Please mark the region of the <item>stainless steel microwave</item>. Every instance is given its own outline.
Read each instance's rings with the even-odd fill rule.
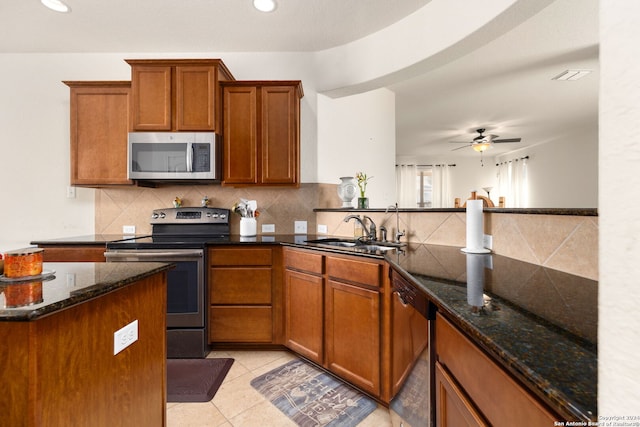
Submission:
[[[128,134],[128,179],[137,180],[148,180],[152,181],[161,180],[173,181],[178,180],[221,180],[221,161],[220,157],[221,139],[218,134],[210,132],[133,132]]]

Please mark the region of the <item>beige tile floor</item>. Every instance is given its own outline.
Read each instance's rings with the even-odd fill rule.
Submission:
[[[198,403],[167,403],[167,427],[296,427],[295,423],[290,420],[251,386],[250,381],[254,378],[296,358],[294,354],[284,351],[213,351],[207,357],[229,357],[235,359],[234,363],[214,398],[210,402]],[[380,406],[360,423],[358,427],[384,427],[391,426],[389,412],[386,407]]]

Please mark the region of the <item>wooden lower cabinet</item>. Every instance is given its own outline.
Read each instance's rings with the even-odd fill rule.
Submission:
[[[325,316],[326,366],[333,372],[363,390],[375,396],[379,395],[381,390],[380,313],[380,294],[378,290],[372,290],[357,286],[329,280],[326,287]]]
[[[283,256],[285,271],[285,343],[288,348],[313,361],[367,393],[383,401],[390,401],[389,367],[387,363],[389,352],[384,343],[388,343],[388,337],[383,334],[388,317],[388,306],[384,301],[389,292],[388,270],[384,261],[348,255],[330,255],[303,249],[285,248]]]
[[[437,363],[440,373],[436,372],[436,426],[479,425],[506,426],[520,425],[524,422],[529,426],[552,426],[560,417],[549,410],[504,370],[441,315],[436,314],[435,343]],[[480,423],[459,424],[452,423],[464,414],[469,415]]]
[[[443,367],[436,361],[435,368],[435,391],[437,404],[436,411],[437,426],[447,427],[476,426],[489,426],[470,400],[466,397],[461,389]]]
[[[209,307],[209,344],[226,342],[241,343],[274,344],[281,342],[281,306],[282,302],[280,276],[273,267],[279,256],[279,248],[266,245],[258,245],[252,246],[237,245],[233,246],[213,246],[208,249],[209,271],[208,275]]]
[[[324,363],[324,329],[323,325],[324,313],[324,279],[316,275],[296,271],[286,270],[284,274],[285,282],[285,304],[285,345],[297,353],[319,364]]]

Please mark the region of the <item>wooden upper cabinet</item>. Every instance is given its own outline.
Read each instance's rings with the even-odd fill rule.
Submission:
[[[198,59],[154,60],[127,60],[132,70],[132,99],[133,129],[137,131],[214,131],[219,132],[221,128],[221,102],[220,81],[233,80],[233,77],[222,61],[218,59]]]
[[[131,126],[129,113],[131,92],[131,83],[127,81],[64,81],[70,88],[70,159],[71,169],[70,184],[80,186],[97,187],[115,185],[132,185],[133,181],[127,180],[127,139]]]
[[[235,81],[223,83],[223,126],[225,159],[223,184],[231,185],[299,186],[300,117],[300,100],[303,95],[301,81]]]

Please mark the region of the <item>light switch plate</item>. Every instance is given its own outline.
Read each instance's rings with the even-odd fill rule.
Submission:
[[[275,225],[273,224],[262,224],[262,233],[274,233],[275,231]]]
[[[123,228],[123,234],[135,234],[136,230],[136,227],[133,225],[124,225]]]
[[[294,224],[294,234],[306,234],[307,232],[307,221],[295,221]]]

